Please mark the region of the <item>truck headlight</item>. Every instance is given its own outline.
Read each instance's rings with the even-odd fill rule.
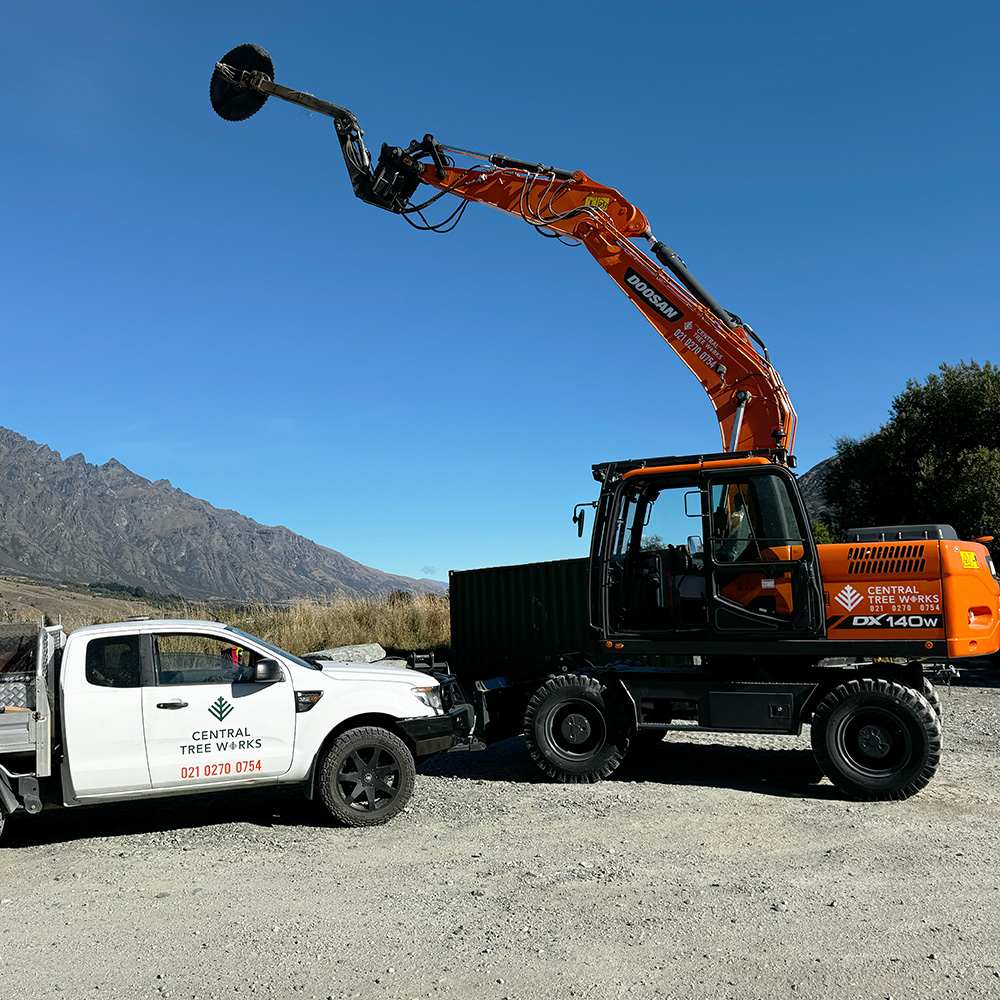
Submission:
[[[323,691],[295,691],[296,707],[296,712],[300,713],[308,711],[319,701],[323,694]]]
[[[437,685],[433,686],[415,688],[414,693],[415,697],[434,712],[440,714],[444,712],[440,691]]]

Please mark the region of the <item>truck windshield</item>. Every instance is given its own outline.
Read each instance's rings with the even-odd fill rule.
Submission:
[[[259,638],[232,626],[226,626],[226,631],[232,632],[288,659],[305,668],[316,670],[322,669],[314,664],[308,662]]]

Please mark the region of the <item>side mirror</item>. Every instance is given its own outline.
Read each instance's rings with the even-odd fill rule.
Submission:
[[[284,679],[283,671],[278,661],[271,658],[265,658],[258,661],[255,668],[254,682],[259,683],[270,683],[279,682]]]
[[[697,535],[690,535],[687,539],[687,548],[690,555],[694,556],[703,553],[703,542],[701,536]]]
[[[582,538],[584,527],[585,518],[584,507],[590,507],[596,509],[597,503],[595,502],[577,504],[574,509],[573,523],[577,525],[578,537]]]

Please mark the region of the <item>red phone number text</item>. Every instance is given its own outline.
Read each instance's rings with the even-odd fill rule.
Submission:
[[[181,768],[181,779],[224,776],[235,774],[248,773],[261,770],[261,760],[247,760],[245,761],[229,762],[185,767]]]

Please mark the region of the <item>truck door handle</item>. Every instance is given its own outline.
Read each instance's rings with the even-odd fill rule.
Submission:
[[[170,702],[157,703],[157,709],[178,709],[188,707],[188,703],[178,699]]]

